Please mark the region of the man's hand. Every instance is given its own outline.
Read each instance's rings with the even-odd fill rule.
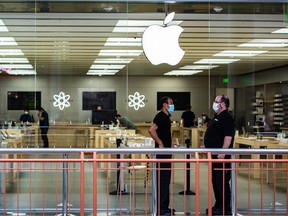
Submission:
[[[217,158],[220,159],[224,159],[225,158],[225,154],[218,154]]]

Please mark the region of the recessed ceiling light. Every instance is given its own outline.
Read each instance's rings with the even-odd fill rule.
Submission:
[[[192,75],[199,73],[200,73],[204,70],[173,70],[164,74],[164,75],[168,75],[181,76],[179,75],[183,76]]]
[[[125,67],[127,65],[91,65],[90,69],[121,69]]]
[[[0,64],[0,68],[12,68],[10,69],[17,68],[32,69],[33,69],[33,66],[30,64]]]
[[[6,46],[11,45],[11,46],[18,45],[14,38],[12,37],[0,37],[0,44],[1,46],[5,46],[6,44]]]
[[[224,9],[220,6],[217,5],[213,7],[213,10],[218,13],[219,13]]]
[[[36,75],[37,74],[35,70],[10,70],[8,73],[11,75]]]
[[[215,56],[220,56],[235,57],[235,56],[238,57],[249,57],[254,56],[265,53],[265,52],[269,52],[267,51],[260,51],[244,50],[226,50],[224,51],[223,51],[219,53],[212,55]]]
[[[140,50],[100,50],[99,55],[100,56],[138,56],[144,51]]]
[[[24,55],[24,54],[21,49],[0,49],[0,55],[4,56],[15,55]]]
[[[87,75],[100,75],[98,76],[107,75],[114,75],[120,70],[89,70],[87,73]]]
[[[29,63],[29,62],[27,58],[0,58],[0,63]]]
[[[190,69],[194,69],[198,70],[196,69],[201,69],[205,70],[205,69],[209,70],[207,69],[212,69],[220,66],[216,65],[187,65],[180,68],[181,69],[185,70],[189,69],[192,70]]]
[[[108,38],[104,46],[140,46],[142,45],[141,40],[141,38]]]
[[[242,59],[204,59],[194,62],[194,64],[227,64],[235,62],[240,60]]]
[[[0,32],[8,32],[8,28],[6,27],[2,20],[0,20]]]
[[[237,46],[239,47],[284,47],[288,46],[288,39],[255,39],[253,40],[252,40],[247,43],[244,43]]]
[[[97,59],[93,62],[96,63],[105,63],[105,64],[109,63],[114,64],[112,63],[116,64],[120,64],[118,63],[124,64],[128,64],[134,59],[130,58],[101,58]]]

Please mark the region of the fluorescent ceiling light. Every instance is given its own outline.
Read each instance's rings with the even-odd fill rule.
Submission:
[[[37,74],[35,70],[12,70],[8,72],[10,75],[36,75]]]
[[[90,73],[100,73],[104,72],[109,73],[116,73],[120,70],[108,70],[104,69],[103,71],[103,69],[99,70],[101,69],[97,70],[91,70],[91,69],[87,72]]]
[[[119,70],[89,70],[87,73],[87,75],[97,75],[101,76],[102,75],[112,75],[116,74]]]
[[[2,20],[0,20],[0,32],[8,32],[8,28],[6,27]]]
[[[93,62],[96,63],[115,63],[128,64],[134,59],[130,58],[123,58],[125,59],[117,58],[100,58],[98,59],[97,59]]]
[[[24,55],[24,54],[21,49],[0,49],[0,55],[4,56],[9,55]]]
[[[6,46],[11,45],[18,45],[14,38],[12,37],[0,37],[0,44],[1,46],[5,46],[6,44]]]
[[[244,50],[226,50],[224,51],[223,51],[219,53],[212,55],[215,56],[220,56],[233,57],[237,56],[235,57],[250,57],[265,53],[266,52],[268,51],[258,51],[246,50],[248,51]]]
[[[272,33],[277,33],[284,34],[288,34],[288,28],[282,28],[280,29],[279,29],[275,31],[271,32]]]
[[[99,55],[100,56],[138,56],[144,51],[140,50],[100,50]]]
[[[12,68],[10,69],[17,68],[22,68],[29,69],[33,69],[33,66],[30,64],[0,64],[0,68]]]
[[[216,65],[187,65],[180,68],[181,69],[186,70],[188,69],[193,70],[197,69],[195,70],[199,69],[197,70],[201,69],[205,70],[205,69],[209,70],[207,69],[212,69],[220,66]]]
[[[284,47],[288,46],[288,39],[255,39],[253,40],[252,40],[247,43],[244,43],[237,46],[239,47]]]
[[[29,63],[29,62],[27,58],[0,58],[0,63]]]
[[[142,45],[141,40],[141,38],[108,38],[104,46],[140,46]]]
[[[241,60],[239,59],[204,59],[194,62],[196,64],[227,64],[235,62]]]
[[[90,69],[121,69],[125,67],[127,65],[91,65]]]
[[[182,76],[189,75],[193,75],[199,73],[200,73],[204,70],[173,70],[164,74],[165,75],[173,75],[177,76],[182,75]]]

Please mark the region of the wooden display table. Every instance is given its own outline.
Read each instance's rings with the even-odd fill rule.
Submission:
[[[254,149],[259,149],[260,147],[265,148],[269,148],[273,146],[275,147],[276,146],[279,144],[279,141],[274,138],[269,138],[269,139],[264,137],[262,140],[258,139],[257,140],[255,136],[247,137],[241,137],[237,136],[239,137],[235,137],[234,142],[234,148],[240,148],[241,143],[242,144]],[[254,176],[254,178],[260,178],[260,163],[256,162],[253,162]],[[252,154],[252,159],[260,159],[260,154]],[[236,158],[239,158],[239,155],[236,155]]]
[[[144,123],[135,123],[136,127],[137,125],[136,133],[139,134],[140,134],[144,136],[150,137],[150,133],[149,135],[148,130],[150,128],[152,123],[150,122],[151,123],[146,123],[142,122]]]
[[[58,122],[60,123],[50,124],[48,132],[49,147],[52,148],[85,148],[89,147],[90,141],[91,136],[89,135],[92,134],[92,137],[95,129],[100,129],[100,127],[89,124],[81,123],[76,123],[62,122]],[[39,127],[38,129],[38,140],[39,146],[42,146],[43,144],[41,137],[41,132]]]

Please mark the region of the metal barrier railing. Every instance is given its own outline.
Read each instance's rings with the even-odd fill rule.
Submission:
[[[123,163],[137,164],[139,163],[152,164],[152,166],[147,166],[146,171],[151,172],[152,183],[151,190],[145,192],[146,208],[145,214],[157,215],[157,194],[156,163],[161,162],[170,162],[174,165],[172,169],[179,179],[178,173],[182,172],[183,176],[180,181],[185,192],[187,182],[185,177],[187,169],[186,164],[190,163],[195,166],[188,169],[194,176],[195,200],[193,204],[187,194],[183,193],[183,213],[191,212],[190,206],[194,206],[191,214],[200,215],[204,204],[210,209],[212,208],[213,194],[211,182],[212,178],[211,173],[212,163],[233,163],[231,168],[232,174],[231,182],[232,200],[231,206],[233,214],[241,213],[254,214],[287,214],[288,200],[288,184],[286,180],[288,176],[287,159],[279,156],[287,155],[288,149],[225,149],[161,149],[112,149],[33,149],[2,148],[0,152],[2,156],[0,160],[1,182],[1,191],[3,195],[3,204],[0,210],[0,215],[7,215],[12,212],[25,212],[30,215],[38,213],[43,214],[53,213],[57,215],[70,215],[78,213],[82,216],[88,213],[96,216],[98,212],[105,212],[116,211],[120,213],[127,211],[133,215],[135,209],[127,209],[122,205],[127,199],[123,197],[122,191],[118,191],[115,205],[111,205],[108,191],[109,173],[126,170],[123,166],[113,168],[110,164]],[[62,201],[62,205],[52,208],[45,199],[49,195],[45,189],[49,186],[44,178],[45,174],[55,172],[55,201]],[[33,199],[35,176],[38,172],[42,173],[41,194],[42,206],[33,206]],[[118,158],[97,159],[99,154],[105,155],[148,154],[153,157],[144,159]],[[21,190],[25,190],[21,185],[21,176],[28,172],[29,185],[28,189],[29,199],[23,199]],[[105,202],[98,197],[99,193],[100,176],[99,169],[105,172],[104,182],[105,188],[104,192],[106,197]],[[203,165],[207,166],[207,170],[205,182],[207,183],[207,196],[202,191],[201,169]],[[233,158],[228,160],[212,159],[210,155],[219,153],[231,154]],[[260,159],[240,158],[235,159],[234,155],[252,155],[254,154],[266,156]],[[156,159],[155,154],[173,154],[176,158],[170,159]],[[269,194],[273,197],[268,207],[265,201],[265,192],[267,185],[269,190]],[[280,181],[277,176],[280,172],[284,175],[284,184],[281,184],[280,196],[277,184]],[[257,192],[259,196],[253,193],[252,185],[256,180],[260,185]],[[137,196],[133,187],[130,193],[130,199],[134,200]],[[70,206],[70,202],[75,199],[79,201],[79,207]],[[260,179],[254,180],[252,172],[260,172]],[[196,156],[189,159],[176,157],[187,154]],[[244,190],[239,179],[244,176],[245,182]],[[173,198],[171,202],[172,207],[178,205],[177,200]],[[11,182],[16,184],[14,191],[10,192]],[[87,186],[92,184],[92,191],[87,192]],[[77,172],[73,179],[71,183],[71,172]],[[281,197],[281,207],[277,201],[277,196]],[[10,199],[17,201],[10,206]],[[13,155],[21,156],[20,158],[8,157]],[[260,200],[253,200],[253,206],[251,199],[255,199],[255,195]],[[99,207],[102,200],[105,207]],[[92,174],[88,181],[87,173]],[[20,167],[24,164],[28,164],[28,167]],[[120,174],[119,179],[121,185],[122,178]],[[171,182],[177,181],[173,176]],[[152,200],[148,197],[152,192]],[[174,191],[175,184],[172,188],[172,195]],[[44,167],[53,164],[53,167]],[[152,209],[148,208],[151,202]],[[23,205],[24,200],[28,206]],[[243,201],[248,203],[243,206]],[[62,188],[58,185],[62,182]],[[58,197],[61,192],[62,198]],[[207,215],[211,215],[210,210]],[[265,179],[269,184],[266,185]],[[180,164],[184,166],[179,168]]]

